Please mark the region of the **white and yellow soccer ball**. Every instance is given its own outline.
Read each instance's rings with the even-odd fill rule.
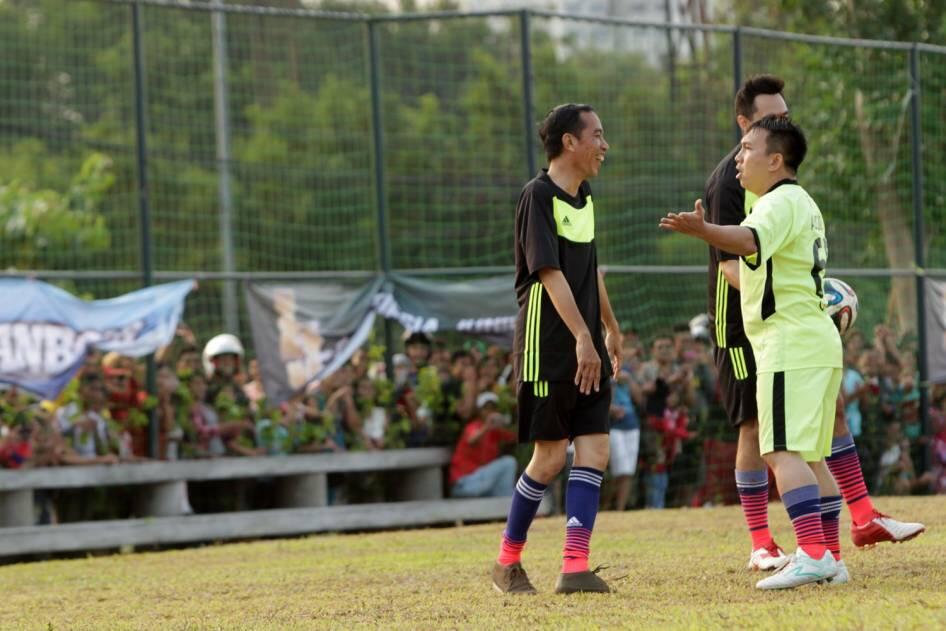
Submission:
[[[858,312],[858,298],[853,289],[845,282],[835,278],[825,278],[823,285],[824,300],[826,305],[825,309],[832,319],[842,336],[851,328],[856,320]]]

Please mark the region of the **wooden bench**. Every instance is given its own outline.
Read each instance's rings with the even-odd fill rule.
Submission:
[[[277,479],[276,504],[282,508],[315,508],[327,505],[327,474],[399,470],[403,472],[397,490],[397,500],[434,500],[443,498],[443,467],[450,462],[451,452],[448,448],[416,448],[373,452],[353,452],[244,458],[227,458],[173,461],[156,461],[110,465],[56,467],[0,471],[0,528],[33,526],[33,492],[37,490],[136,485],[136,514],[141,517],[170,517],[182,515],[188,482],[197,481],[271,477]]]
[[[0,528],[0,557],[13,557],[42,553],[57,553],[112,549],[128,546],[148,546],[263,537],[293,536],[328,531],[356,531],[463,522],[501,520],[507,516],[510,497],[427,500],[309,508],[279,509],[144,519],[86,522],[49,526]],[[538,509],[540,515],[548,515],[553,504],[547,495]]]

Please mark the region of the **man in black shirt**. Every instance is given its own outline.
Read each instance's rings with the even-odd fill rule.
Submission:
[[[494,587],[501,592],[535,593],[519,561],[529,527],[546,488],[564,466],[569,441],[575,444],[575,461],[568,480],[566,507],[567,518],[563,568],[555,588],[558,593],[610,591],[606,583],[588,568],[589,544],[600,496],[600,485],[609,455],[610,376],[620,365],[621,336],[597,264],[594,227],[594,205],[588,179],[597,175],[608,148],[600,120],[589,105],[564,104],[550,111],[539,130],[550,165],[524,186],[517,206],[515,226],[516,291],[520,309],[516,325],[514,362],[518,388],[520,442],[534,442],[533,458],[516,485],[500,553],[492,574]]]

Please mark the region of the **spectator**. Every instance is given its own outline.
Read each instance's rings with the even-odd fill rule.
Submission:
[[[242,344],[236,336],[229,334],[220,334],[211,339],[204,348],[202,359],[204,370],[208,380],[207,387],[206,402],[217,406],[217,399],[222,394],[241,408],[249,409],[249,400],[242,388],[245,377],[242,372],[242,362],[244,351]]]
[[[930,446],[930,468],[926,480],[931,492],[935,494],[946,494],[946,389],[940,386],[934,392],[934,404],[931,408],[929,417],[931,429],[933,435]]]
[[[640,399],[640,389],[627,372],[622,370],[612,382],[612,401],[610,411],[611,418],[610,441],[610,472],[614,479],[615,488],[614,495],[614,509],[620,511],[626,510],[629,499],[633,501],[632,491],[635,487],[635,476],[637,469],[640,439],[640,421],[633,400],[635,398]]]
[[[256,413],[260,410],[260,406],[266,397],[261,379],[258,359],[254,358],[249,361],[248,366],[248,380],[242,387],[243,392],[249,403],[249,408],[252,413]]]
[[[188,343],[182,346],[178,354],[175,366],[175,370],[179,377],[185,378],[194,373],[203,371],[201,363],[201,354],[199,348],[193,343]]]
[[[432,343],[430,338],[425,333],[417,331],[413,332],[408,331],[404,340],[404,351],[410,363],[410,369],[408,380],[412,385],[417,385],[418,375],[420,370],[428,365],[432,352]]]
[[[16,413],[12,426],[2,425],[3,432],[0,436],[0,467],[12,469],[17,469],[29,465],[33,457],[33,423],[27,410],[22,410]]]
[[[691,438],[692,434],[687,430],[689,420],[686,407],[681,403],[679,392],[671,391],[667,398],[666,407],[662,416],[649,418],[649,424],[656,434],[657,442],[656,457],[652,463],[647,480],[647,507],[662,509],[665,505],[670,470],[676,457],[680,453],[682,440]]]
[[[513,494],[517,464],[512,455],[501,455],[501,448],[504,443],[513,443],[518,436],[508,429],[509,417],[499,413],[499,397],[491,392],[483,392],[476,399],[477,414],[465,427],[453,454],[450,469],[451,496],[456,497],[486,497],[509,496]]]
[[[113,464],[119,462],[118,451],[119,439],[109,427],[106,389],[101,373],[94,370],[84,370],[79,379],[78,399],[57,410],[57,420],[59,431],[65,439],[67,449],[63,456],[62,464]]]
[[[158,458],[168,460],[178,460],[181,455],[181,443],[183,439],[183,431],[178,418],[178,408],[180,404],[180,399],[178,391],[180,387],[180,381],[171,365],[162,363],[157,366],[156,383],[156,403],[155,412],[159,430],[159,441]]]
[[[190,440],[194,448],[195,455],[205,457],[216,457],[225,455],[229,452],[239,455],[260,455],[264,450],[255,449],[239,442],[243,432],[253,430],[253,425],[247,420],[222,422],[216,409],[206,403],[208,383],[205,377],[200,373],[193,373],[187,381],[190,402],[188,414],[190,429]]]
[[[387,411],[383,406],[379,405],[377,392],[374,382],[366,376],[361,378],[356,382],[354,400],[357,409],[361,419],[362,439],[365,446],[370,450],[382,449],[384,445],[384,440],[389,421]]]
[[[108,396],[108,408],[111,419],[120,427],[122,441],[127,444],[128,455],[141,458],[148,457],[148,416],[144,413],[143,408],[147,394],[135,375],[136,362],[131,358],[110,351],[102,359],[102,371]]]

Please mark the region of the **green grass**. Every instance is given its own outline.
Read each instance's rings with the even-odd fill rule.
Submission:
[[[488,629],[593,628],[914,629],[946,628],[946,498],[880,498],[878,506],[899,517],[925,521],[929,531],[913,542],[859,551],[850,546],[846,511],[842,518],[842,542],[853,583],[836,587],[806,586],[790,592],[764,593],[753,588],[758,576],[746,572],[747,539],[739,507],[600,514],[596,525],[591,562],[611,565],[603,574],[614,579],[615,594],[560,596],[551,593],[557,574],[564,527],[562,517],[536,520],[523,561],[541,594],[536,597],[506,597],[493,591],[488,577],[503,524],[351,535],[335,535],[212,546],[190,549],[0,566],[0,627],[7,629],[133,629],[484,628]],[[769,512],[777,540],[789,545],[794,541],[782,506],[773,503]]]

